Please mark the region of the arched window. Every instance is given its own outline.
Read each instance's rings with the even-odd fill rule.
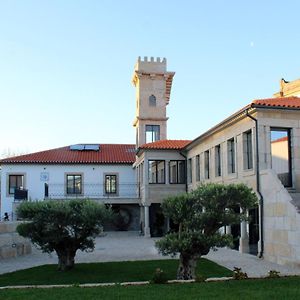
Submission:
[[[153,95],[152,94],[149,98],[149,105],[152,106],[156,106],[156,97]]]

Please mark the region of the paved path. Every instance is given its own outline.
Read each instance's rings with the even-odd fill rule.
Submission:
[[[95,262],[114,261],[137,260],[162,259],[167,258],[160,255],[154,245],[156,239],[144,238],[133,232],[109,232],[106,236],[97,238],[94,252],[89,253],[78,251],[76,258],[76,262]],[[290,267],[277,265],[258,258],[252,255],[242,254],[234,250],[223,248],[216,251],[211,251],[206,257],[213,261],[230,269],[237,267],[241,267],[244,272],[247,272],[248,276],[264,276],[271,270],[279,270],[281,275],[300,275],[300,268],[296,269]],[[35,266],[46,264],[57,264],[57,258],[55,254],[45,254],[33,247],[32,254],[11,259],[0,259],[0,274],[28,268]]]

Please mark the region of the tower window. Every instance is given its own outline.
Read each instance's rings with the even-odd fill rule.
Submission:
[[[149,98],[149,106],[156,106],[156,97],[153,95],[152,94]]]
[[[149,143],[154,142],[158,140],[160,140],[160,126],[158,125],[146,125],[146,143]]]

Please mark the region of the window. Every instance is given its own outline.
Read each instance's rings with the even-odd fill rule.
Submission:
[[[216,147],[215,145],[215,175],[216,177],[221,176],[221,145],[217,145]]]
[[[196,181],[200,181],[200,155],[197,155],[196,158]]]
[[[188,183],[192,183],[192,158],[191,158],[189,159],[188,160]]]
[[[181,184],[185,183],[185,161],[179,160],[181,161],[170,161],[169,168],[169,183],[174,184]]]
[[[82,194],[82,175],[72,174],[68,175],[67,176],[67,194]]]
[[[253,167],[253,162],[252,143],[252,134],[251,130],[244,133],[243,134],[243,152],[244,168],[245,170],[254,168]]]
[[[149,183],[160,184],[164,184],[165,182],[165,161],[157,160],[149,160],[148,163],[148,171]]]
[[[227,141],[227,155],[228,173],[230,174],[235,173],[235,145],[234,138],[233,138]]]
[[[24,175],[9,175],[9,193],[10,195],[14,194],[15,190],[16,189],[23,188],[24,186]]]
[[[105,193],[108,194],[116,194],[117,192],[117,175],[115,174],[111,175],[105,175]]]
[[[154,142],[160,139],[160,126],[158,125],[146,125],[146,143],[149,143]]]
[[[153,95],[152,94],[149,98],[149,106],[154,106],[155,108],[156,104],[156,97]]]
[[[209,171],[210,167],[209,154],[209,150],[208,150],[204,152],[204,158],[205,174],[205,179],[209,179],[210,177],[210,169]]]

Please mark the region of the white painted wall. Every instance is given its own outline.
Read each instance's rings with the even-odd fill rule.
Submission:
[[[8,175],[16,173],[25,173],[25,184],[24,188],[28,190],[28,198],[32,200],[42,200],[44,197],[44,183],[47,182],[51,187],[51,184],[60,184],[64,186],[66,173],[83,173],[83,184],[98,184],[103,185],[104,181],[104,173],[117,173],[120,187],[123,184],[136,184],[135,171],[131,165],[118,165],[114,164],[108,165],[96,165],[92,164],[88,165],[80,165],[76,164],[64,165],[20,164],[8,164],[2,165],[1,184],[1,206],[0,213],[2,218],[5,212],[12,213],[13,195],[8,195],[7,191],[8,185]],[[43,181],[41,178],[41,173],[49,173],[49,181]],[[122,198],[122,189],[120,189],[119,198]]]

